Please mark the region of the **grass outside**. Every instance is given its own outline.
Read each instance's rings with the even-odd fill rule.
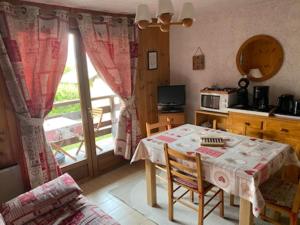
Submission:
[[[64,150],[68,152],[69,151],[73,149],[78,149],[80,145],[81,142],[79,142],[69,145],[63,147]],[[112,134],[107,134],[102,136],[96,137],[95,141],[96,139],[96,142],[99,141],[107,139],[112,137]]]
[[[56,93],[54,102],[57,103],[69,100],[72,100],[79,99],[79,88],[77,83],[60,83]],[[53,108],[49,114],[49,117],[61,115],[67,113],[76,112],[80,112],[80,104],[78,103],[79,104],[74,104],[66,106],[60,107],[53,107]]]

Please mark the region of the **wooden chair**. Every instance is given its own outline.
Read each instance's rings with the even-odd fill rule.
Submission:
[[[147,137],[149,137],[153,135],[167,130],[171,128],[169,123],[167,122],[150,123],[146,122],[146,129]],[[165,166],[155,164],[155,168],[161,171],[166,174],[167,171]],[[167,179],[157,174],[156,173],[156,177],[164,182],[167,182]]]
[[[103,113],[103,109],[101,108],[93,108],[95,109],[90,109],[90,115],[92,116],[93,122],[93,124],[96,119],[96,123],[94,125],[94,131],[96,137],[96,133],[99,132],[102,124]],[[77,156],[81,150],[82,147],[84,143],[84,137],[82,136],[78,138],[82,139],[79,147],[76,153]],[[103,151],[103,149],[96,144],[96,148],[100,150],[101,151]]]
[[[215,192],[212,191],[213,195],[208,201],[204,202],[204,198],[207,193],[212,190],[215,186],[209,183],[204,181],[202,175],[202,167],[201,158],[200,154],[195,154],[195,156],[190,156],[172,149],[166,144],[164,147],[165,156],[166,160],[168,177],[168,208],[169,220],[173,220],[174,217],[173,206],[177,201],[192,209],[198,212],[198,225],[202,225],[205,218],[215,209],[219,207],[221,217],[224,217],[224,199],[223,190],[219,189]],[[181,199],[190,191],[198,194],[199,206],[197,207],[190,203]],[[204,207],[206,206],[219,194],[219,201],[207,212],[209,213],[204,214]],[[188,189],[178,197],[174,197],[174,193],[181,188]],[[196,168],[189,167],[184,162],[188,162],[194,164]],[[179,186],[174,189],[174,184],[176,184]]]
[[[167,122],[150,123],[146,122],[146,129],[147,137],[148,137],[155,134],[165,131],[171,128],[171,125]]]
[[[261,192],[266,202],[266,205],[261,216],[262,219],[277,225],[281,224],[271,217],[266,215],[266,208],[273,210],[275,212],[285,214],[289,216],[290,220],[290,225],[297,225],[300,206],[300,182],[297,184],[287,181],[279,177],[274,177],[263,183],[260,187]]]

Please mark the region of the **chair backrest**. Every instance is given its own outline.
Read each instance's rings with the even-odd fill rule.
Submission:
[[[192,183],[197,184],[198,188],[197,189],[200,193],[203,192],[202,166],[201,159],[201,155],[197,153],[193,156],[185,154],[170,148],[166,143],[164,146],[164,150],[167,168],[168,178],[169,181],[173,182],[179,179],[183,182],[180,183],[188,183],[186,184]],[[188,166],[187,164],[191,164],[193,166]]]
[[[292,212],[297,213],[299,212],[300,208],[300,176],[299,178],[300,170],[300,166],[296,165],[291,165],[283,167],[282,179],[284,180],[298,185],[297,190],[296,197],[295,195],[293,203],[292,208]],[[293,175],[295,174],[299,176],[291,176],[288,175],[292,173]],[[298,177],[298,179],[296,178]]]
[[[92,108],[94,109],[90,109],[91,117],[92,115],[93,119],[97,119],[98,123],[97,121],[96,129],[99,129],[101,126],[103,114],[103,109],[101,108]]]
[[[148,137],[154,134],[165,131],[169,129],[170,129],[169,124],[166,122],[150,123],[146,122],[146,127],[147,137]]]

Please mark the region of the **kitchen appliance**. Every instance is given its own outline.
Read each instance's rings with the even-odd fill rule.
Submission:
[[[278,102],[277,107],[278,105],[277,111],[278,113],[283,114],[289,115],[293,115],[295,110],[294,105],[294,96],[289,94],[285,94],[278,97]]]
[[[263,111],[268,110],[269,106],[269,86],[254,86],[253,91],[253,107],[256,109],[260,111]]]
[[[294,106],[294,115],[296,116],[300,116],[300,99],[298,100],[296,100]]]
[[[240,108],[244,108],[248,106],[249,105],[248,96],[248,87],[250,82],[249,81],[247,78],[241,78],[239,81],[238,86],[240,87],[237,91],[237,106]]]
[[[228,113],[228,108],[236,104],[237,102],[237,89],[235,88],[206,88],[201,91],[200,92],[200,109],[202,110],[218,112],[224,113]]]

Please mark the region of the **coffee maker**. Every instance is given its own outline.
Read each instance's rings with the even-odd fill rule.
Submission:
[[[268,110],[269,106],[269,86],[254,86],[253,93],[253,107],[256,109],[260,111],[264,111]]]
[[[238,108],[244,108],[248,107],[249,104],[248,99],[248,87],[250,82],[249,81],[246,77],[240,79],[238,84],[239,88],[237,92],[237,104]]]

